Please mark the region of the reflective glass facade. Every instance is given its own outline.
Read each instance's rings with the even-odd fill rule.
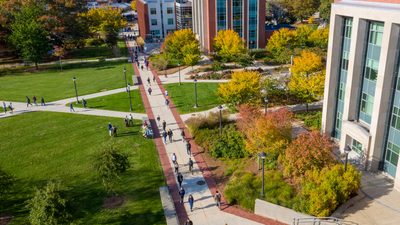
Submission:
[[[240,37],[243,37],[243,0],[232,0],[232,16],[233,30],[238,33]]]
[[[389,129],[388,131],[386,147],[384,163],[384,170],[389,174],[394,177],[396,176],[396,172],[400,151],[400,56],[398,56],[398,63],[395,75],[393,81],[394,81],[393,88],[391,112],[390,116]],[[398,55],[400,55],[400,47],[396,50],[398,51]],[[400,44],[400,38],[399,40],[399,46]]]
[[[225,0],[217,0],[216,3],[216,7],[217,25],[217,31],[222,30],[226,30],[227,28],[227,1]]]
[[[341,52],[339,76],[338,89],[336,106],[335,127],[334,132],[334,136],[336,139],[340,139],[341,133],[342,121],[342,117],[344,108],[344,104],[345,90],[348,70],[349,58],[350,46],[352,31],[352,18],[344,18],[343,22],[342,41],[342,48]]]
[[[362,88],[360,96],[359,111],[359,120],[367,124],[371,124],[371,119],[374,101],[376,85],[376,81],[378,72],[379,63],[381,48],[382,41],[383,29],[384,24],[380,22],[369,22],[368,29],[368,39],[367,46],[364,63],[364,67],[362,83]]]
[[[258,25],[258,0],[248,0],[248,38],[247,38],[249,50],[250,49],[258,48],[257,47]]]

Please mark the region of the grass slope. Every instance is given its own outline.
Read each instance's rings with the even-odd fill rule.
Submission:
[[[86,47],[79,49],[75,49],[70,52],[67,56],[67,58],[72,59],[94,59],[102,57],[109,58],[111,58],[116,57],[113,53],[113,50],[105,44],[102,45],[97,47]],[[117,44],[119,48],[119,55],[118,57],[124,57],[128,55],[128,50],[123,40],[118,40]]]
[[[129,98],[129,96],[127,92],[116,93],[118,94],[109,95],[105,96],[91,99],[87,99],[89,109],[90,108],[103,109],[110,110],[128,112],[130,111]],[[140,113],[145,113],[145,112],[142,100],[140,94],[139,90],[132,90],[131,92],[132,104],[133,112]],[[74,105],[76,107],[82,107],[82,105],[75,102]]]
[[[210,109],[217,106],[221,104],[217,94],[218,83],[197,83],[197,88],[198,108],[193,108],[195,102],[194,83],[183,83],[180,86],[179,83],[174,83],[172,84],[166,84],[165,87],[167,91],[168,89],[168,94],[172,99],[177,109],[180,114],[185,114],[189,113],[202,111]]]
[[[0,100],[25,102],[25,96],[36,96],[39,100],[42,95],[47,102],[76,96],[72,79],[75,75],[77,79],[77,87],[79,95],[89,94],[112,89],[120,88],[125,86],[123,71],[125,65],[127,69],[127,80],[133,73],[132,65],[123,61],[116,62],[101,62],[74,64],[65,65],[62,72],[55,66],[45,70],[37,72],[15,72],[11,74],[0,76]]]
[[[42,187],[48,180],[60,180],[65,188],[67,198],[71,200],[72,213],[75,224],[165,224],[158,188],[164,184],[163,177],[158,158],[153,141],[142,138],[139,132],[141,122],[137,120],[135,126],[131,128],[124,128],[122,119],[116,118],[95,117],[60,113],[48,113],[38,112],[2,119],[0,125],[0,139],[2,143],[0,147],[0,166],[7,172],[15,176],[17,180],[13,190],[0,205],[0,214],[11,215],[15,217],[11,224],[28,224],[27,220],[28,210],[25,206],[25,201],[31,198],[34,186]],[[113,139],[120,150],[129,154],[131,168],[122,176],[121,184],[117,191],[120,195],[126,198],[125,204],[115,209],[103,209],[102,204],[107,195],[92,166],[93,155],[100,150],[103,144]],[[109,121],[119,127],[119,137],[113,138],[108,136],[107,125]]]

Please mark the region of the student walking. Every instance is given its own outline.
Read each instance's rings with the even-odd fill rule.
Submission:
[[[46,105],[45,102],[44,98],[42,96],[41,99],[41,106],[45,106]]]
[[[187,153],[190,157],[191,153],[191,145],[188,139],[186,142],[186,147]]]
[[[117,128],[118,127],[114,126],[112,128],[113,137],[117,137]]]
[[[112,124],[109,122],[108,126],[109,136],[112,136],[113,128]]]
[[[165,96],[168,97],[168,92],[169,91],[165,90]]]
[[[193,211],[194,199],[192,195],[190,194],[188,198],[188,201],[190,208],[191,213]]]
[[[218,208],[221,210],[221,197],[222,197],[218,190],[217,189],[215,196],[214,194],[214,199],[216,203]]]
[[[174,163],[174,172],[177,173],[179,172],[179,164],[178,163]]]
[[[177,163],[177,158],[175,153],[172,153],[171,158],[171,159],[173,163],[173,164]]]
[[[7,112],[7,106],[5,102],[3,102],[3,106],[4,114],[8,113]]]
[[[185,135],[184,128],[181,129],[181,135],[183,143],[185,140]]]
[[[33,100],[34,105],[37,106],[37,100],[36,96],[33,96],[32,100]]]
[[[184,195],[185,195],[185,191],[183,187],[180,187],[179,194],[181,198],[180,201],[180,203],[183,203]]]
[[[157,118],[157,125],[160,126],[160,116],[158,114],[156,120]]]
[[[151,85],[150,78],[149,76],[147,80],[147,81],[149,85]]]
[[[70,112],[75,112],[74,108],[72,103],[70,103]]]
[[[170,143],[174,142],[173,141],[173,133],[171,129],[169,129],[167,133]]]
[[[165,101],[165,105],[168,106],[169,106],[169,101],[166,97]]]
[[[156,83],[156,78],[153,74],[153,82]]]
[[[27,96],[26,97],[27,107],[27,109],[29,105],[32,106],[30,98]]]
[[[166,129],[166,124],[165,120],[163,120],[162,125],[163,130],[165,131]]]
[[[164,143],[165,144],[167,144],[167,132],[164,130],[163,129],[162,135]]]
[[[129,123],[130,126],[133,126],[133,118],[132,114],[130,114]]]
[[[14,109],[11,101],[9,104],[9,109],[11,114],[13,114],[13,111]]]
[[[182,185],[183,180],[183,176],[179,171],[177,175],[177,180],[179,184],[179,187],[183,186]]]
[[[142,64],[141,67],[142,72],[144,68]]]
[[[194,163],[191,158],[189,158],[188,167],[189,165],[189,170],[193,176],[193,167]]]
[[[151,95],[152,91],[151,87],[149,87],[148,90],[149,95]]]
[[[87,108],[87,102],[83,97],[82,99],[82,103],[84,108]]]

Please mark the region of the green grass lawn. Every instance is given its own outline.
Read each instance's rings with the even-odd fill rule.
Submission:
[[[15,216],[11,224],[27,224],[28,209],[26,207],[26,200],[32,197],[34,187],[43,187],[48,180],[61,181],[65,191],[65,197],[69,199],[74,224],[139,224],[166,224],[159,194],[159,187],[165,185],[158,157],[153,140],[145,139],[140,134],[140,121],[135,121],[135,127],[125,128],[122,119],[55,113],[35,112],[8,118],[1,119],[0,128],[4,132],[0,132],[0,164],[3,170],[15,176],[16,180],[12,193],[5,196],[0,205],[0,214]],[[121,206],[114,209],[107,209],[101,206],[107,195],[92,166],[94,154],[100,151],[103,145],[111,140],[114,141],[117,148],[128,154],[131,167],[121,178],[121,182],[116,192],[125,199],[125,203]],[[119,137],[113,138],[109,137],[107,127],[108,122],[115,124],[119,129]]]
[[[104,44],[103,45],[96,47],[86,47],[79,49],[75,49],[70,52],[67,56],[68,59],[95,59],[100,57],[111,58],[116,57],[113,53],[112,48],[110,48]],[[120,50],[120,56],[117,57],[124,57],[128,55],[128,50],[123,40],[118,40],[117,44]]]
[[[72,78],[75,76],[77,80],[78,95],[82,95],[124,87],[125,83],[123,73],[123,67],[126,66],[127,70],[127,79],[129,80],[133,72],[132,66],[124,60],[116,62],[101,62],[74,64],[64,65],[64,70],[61,72],[58,67],[54,66],[47,69],[40,70],[39,72],[15,72],[0,76],[0,100],[25,102],[25,96],[36,96],[39,100],[42,95],[46,102],[62,99],[75,96],[74,85]]]
[[[201,111],[207,110],[217,106],[221,103],[217,95],[217,90],[219,83],[197,83],[198,108],[193,108],[195,102],[194,83],[184,83],[180,86],[178,82],[173,84],[166,84],[165,87],[167,91],[168,89],[168,94],[172,99],[177,109],[180,114],[184,114]]]
[[[111,110],[118,111],[129,112],[130,110],[129,100],[129,96],[127,92],[122,92],[116,94],[100,97],[91,99],[87,99],[88,107],[91,108]],[[140,94],[139,90],[132,90],[131,93],[132,104],[133,112],[140,113],[145,113],[145,112],[142,100]],[[83,105],[74,103],[75,108],[76,107],[83,107],[81,106]]]

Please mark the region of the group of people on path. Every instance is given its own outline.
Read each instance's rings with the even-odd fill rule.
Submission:
[[[37,97],[35,96],[32,97],[33,102],[33,104],[31,102],[31,100],[27,95],[26,97],[26,102],[27,108],[30,106],[34,106],[32,105],[34,104],[35,106],[39,105],[37,103]],[[45,101],[43,97],[41,97],[40,102],[41,106],[46,106],[46,105]]]
[[[108,126],[109,136],[112,137],[117,137],[117,128],[116,126],[111,124],[111,122],[109,122]]]
[[[7,105],[4,101],[3,103],[3,106],[4,114],[8,113],[7,112],[7,108],[9,110],[12,115],[13,113],[13,111],[14,109],[11,101],[7,107]]]
[[[71,112],[75,112],[75,110],[72,101],[69,105],[70,111]],[[87,108],[87,102],[83,97],[82,99],[82,104],[85,109]]]

